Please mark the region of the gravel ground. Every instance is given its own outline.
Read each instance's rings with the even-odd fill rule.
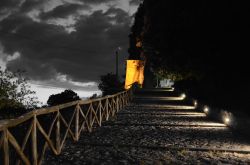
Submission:
[[[86,133],[82,134],[79,142],[75,143],[70,140],[68,140],[60,156],[55,156],[48,151],[43,164],[73,165],[90,164],[181,164],[250,164],[250,140],[234,133],[231,129],[227,127],[223,124],[208,120],[204,114],[197,111],[191,107],[147,104],[134,104],[132,103],[117,114],[117,116],[104,123],[102,127],[95,128],[92,133]],[[249,151],[248,153],[240,152],[247,150]]]

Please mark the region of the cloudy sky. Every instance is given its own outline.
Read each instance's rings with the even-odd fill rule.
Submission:
[[[133,15],[137,9],[140,0],[0,0],[0,65],[2,69],[7,68],[14,70],[21,69],[26,71],[29,78],[33,90],[37,91],[38,96],[41,101],[45,102],[50,94],[57,93],[67,88],[73,89],[82,97],[87,97],[95,93],[99,93],[97,86],[100,76],[109,72],[115,72],[115,50],[119,47],[123,48],[119,52],[120,73],[124,73],[125,67],[125,60],[128,55],[127,51],[128,45],[128,36],[133,19]]]

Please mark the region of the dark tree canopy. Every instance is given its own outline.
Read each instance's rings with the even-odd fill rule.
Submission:
[[[120,81],[115,74],[111,73],[109,73],[105,75],[102,75],[100,79],[101,81],[99,85],[98,84],[98,88],[102,91],[103,96],[107,95],[111,95],[119,92],[124,90],[123,84],[124,86],[124,84],[120,82]]]
[[[140,57],[141,49],[137,47],[136,48],[136,44],[138,40],[141,40],[141,32],[143,31],[144,19],[144,8],[143,4],[141,4],[138,9],[138,10],[135,15],[135,20],[134,24],[131,28],[131,32],[129,36],[130,44],[130,46],[128,50],[129,54],[129,59],[137,60],[141,58]]]
[[[40,103],[35,95],[35,91],[30,90],[30,86],[27,81],[27,78],[24,77],[24,71],[19,70],[15,72],[5,69],[4,71],[0,66],[0,119],[5,118],[11,118],[19,116],[26,112],[30,111],[38,107]]]
[[[80,97],[76,94],[78,93],[76,93],[70,89],[68,89],[58,94],[51,95],[48,100],[47,103],[50,106],[54,106],[56,105],[65,103],[74,101],[79,100],[80,100]]]
[[[147,58],[147,63],[155,72],[163,77],[167,77],[176,80],[176,85],[185,89],[188,89],[192,95],[208,101],[212,104],[220,105],[226,108],[234,105],[235,109],[239,105],[243,105],[246,100],[248,93],[250,92],[248,76],[250,71],[248,68],[249,63],[247,59],[249,52],[247,41],[250,27],[248,19],[249,17],[249,10],[246,2],[229,0],[222,0],[220,1],[210,0],[190,1],[182,0],[144,0],[136,15],[134,25],[131,30],[131,35],[135,38],[142,38],[142,50]],[[225,102],[231,103],[225,106]],[[131,45],[135,44],[131,41]]]

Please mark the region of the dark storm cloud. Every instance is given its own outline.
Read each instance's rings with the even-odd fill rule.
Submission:
[[[61,5],[56,7],[52,10],[48,12],[43,12],[40,14],[40,18],[44,20],[50,19],[53,18],[64,18],[70,15],[75,13],[79,10],[90,10],[91,8],[91,7],[87,5],[71,4],[63,4],[65,5]]]
[[[21,3],[21,1],[19,0],[0,0],[0,20],[1,18],[1,17],[6,15],[7,14],[8,14],[13,10],[17,8]]]
[[[124,20],[123,24],[118,23],[120,18],[125,12],[119,12],[121,11],[115,13],[117,18],[117,24],[110,24],[113,19],[101,11],[95,11],[92,15],[88,16],[84,16],[79,19],[76,25],[76,32],[72,33],[72,37],[74,38],[74,43],[72,44],[82,50],[78,54],[77,52],[74,58],[77,58],[69,64],[73,66],[68,69],[64,67],[63,63],[57,67],[61,72],[69,74],[75,77],[90,78],[91,80],[95,80],[99,79],[99,74],[104,74],[111,71],[114,71],[114,52],[117,47],[121,46],[125,48],[124,51],[126,51],[126,46],[128,42],[128,38],[127,36],[129,29],[129,18],[127,15],[127,20]],[[78,72],[74,72],[73,68],[77,68]],[[123,56],[120,59],[124,58],[125,52],[123,52]]]
[[[9,17],[0,22],[0,27],[1,33],[10,32],[14,30],[19,28],[19,27],[29,23],[34,22],[31,19],[23,15],[10,15]]]
[[[110,16],[114,15],[115,16],[111,17],[111,19],[114,18],[112,19],[118,22],[116,23],[124,23],[126,24],[130,22],[128,22],[129,18],[128,14],[121,9],[117,8],[111,8],[104,14],[108,16],[112,15]]]
[[[6,12],[10,12],[14,10],[14,9],[16,10],[15,12],[19,11],[19,14],[25,13],[40,7],[44,4],[50,1],[51,0],[0,0],[0,14],[5,14]]]
[[[44,4],[50,1],[51,0],[25,0],[22,4],[20,8],[20,12],[25,13],[35,9],[39,8]]]
[[[26,70],[31,78],[36,79],[42,79],[51,78],[56,73],[54,67],[50,65],[49,61],[51,61],[49,57],[54,55],[54,51],[59,50],[58,44],[67,44],[69,40],[70,36],[66,33],[62,27],[50,24],[34,22],[29,18],[24,16],[12,16],[0,23],[1,28],[0,32],[1,36],[0,41],[4,47],[4,51],[8,54],[12,54],[15,52],[21,52],[21,57],[15,60],[8,63],[9,67],[15,70],[19,68]]]
[[[78,1],[83,2],[89,4],[97,4],[106,3],[114,1],[117,1],[115,0],[80,0]]]
[[[2,10],[12,8],[19,5],[21,2],[20,0],[1,0],[0,3],[0,10]]]
[[[138,6],[141,2],[141,0],[132,0],[128,3],[131,5]]]
[[[123,47],[123,51],[119,53],[120,63],[121,65],[126,55],[126,48],[127,48],[130,19],[129,14],[120,9],[110,8],[107,12],[97,11],[88,16],[83,16],[78,19],[76,25],[76,31],[71,33],[66,32],[63,27],[58,25],[48,24],[44,22],[35,22],[30,18],[23,16],[13,15],[0,22],[1,32],[0,42],[4,47],[4,52],[11,54],[15,52],[20,52],[21,56],[19,58],[8,63],[7,67],[14,69],[25,69],[32,80],[43,80],[54,79],[58,73],[67,75],[72,80],[85,82],[98,80],[100,75],[109,72],[114,71],[115,49],[119,46]],[[120,68],[122,71],[124,68]]]

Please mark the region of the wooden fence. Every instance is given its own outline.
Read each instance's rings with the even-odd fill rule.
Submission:
[[[78,141],[82,132],[91,132],[94,127],[101,126],[102,122],[109,119],[110,116],[113,116],[129,102],[132,96],[132,90],[122,92],[101,98],[90,100],[81,100],[68,103],[48,108],[40,109],[32,111],[16,119],[0,121],[0,164],[8,165],[13,164],[40,165],[47,149],[50,148],[55,155],[59,155],[65,143],[66,137],[71,137],[74,141]]]

